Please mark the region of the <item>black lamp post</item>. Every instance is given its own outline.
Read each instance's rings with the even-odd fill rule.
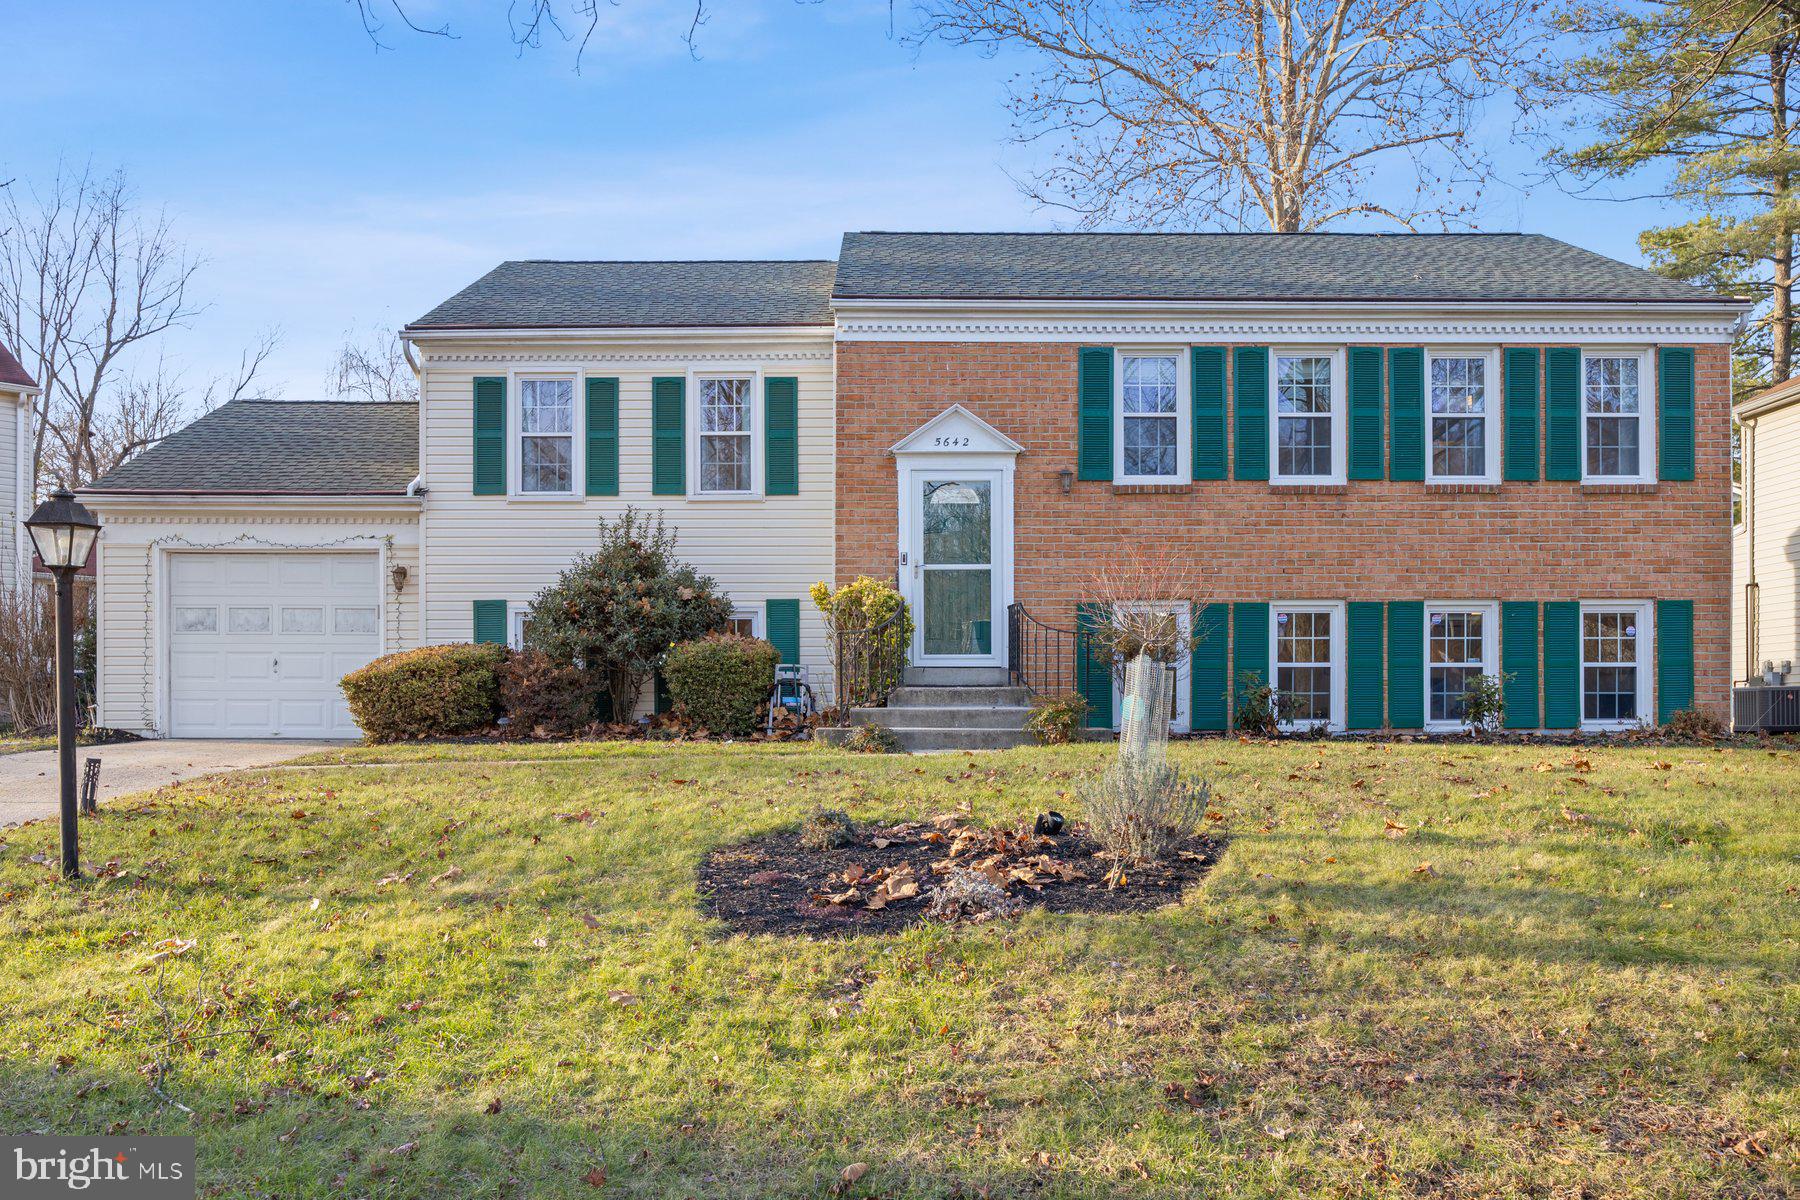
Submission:
[[[62,875],[70,879],[79,878],[79,859],[76,788],[76,695],[74,675],[74,627],[73,578],[87,564],[100,529],[98,520],[65,489],[59,489],[24,522],[43,563],[54,575],[56,588],[58,736]]]

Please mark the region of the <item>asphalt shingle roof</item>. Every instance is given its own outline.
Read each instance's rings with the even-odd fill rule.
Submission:
[[[678,261],[644,262],[527,260],[504,262],[408,326],[412,330],[504,328],[582,328],[831,325],[829,301],[835,264],[828,260],[790,261]]]
[[[418,472],[418,407],[416,403],[306,402],[238,400],[213,410],[88,486],[83,492],[278,495],[401,495]]]
[[[33,388],[37,385],[34,380],[17,359],[4,345],[0,345],[0,384],[12,387]]]
[[[1722,297],[1545,236],[1526,234],[1314,234],[914,233],[863,232],[844,235],[833,296],[838,299],[983,299],[1231,301],[1548,301],[1705,302]]]

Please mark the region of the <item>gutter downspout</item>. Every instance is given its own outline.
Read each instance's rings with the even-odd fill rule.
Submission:
[[[1758,676],[1760,633],[1760,589],[1756,574],[1755,471],[1755,437],[1757,418],[1753,417],[1741,423],[1742,487],[1747,573],[1744,598],[1746,650],[1747,657],[1745,679],[1746,683],[1754,683]]]

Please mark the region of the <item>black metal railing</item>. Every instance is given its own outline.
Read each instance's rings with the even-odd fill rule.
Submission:
[[[837,721],[847,725],[851,708],[884,705],[890,694],[902,682],[909,652],[910,624],[907,607],[902,603],[895,612],[872,626],[842,628],[827,620],[832,653]]]
[[[1038,696],[1082,690],[1088,671],[1108,669],[1094,661],[1090,645],[1092,634],[1083,628],[1065,629],[1049,625],[1037,619],[1020,603],[1015,602],[1007,609],[1008,669],[1010,682]]]

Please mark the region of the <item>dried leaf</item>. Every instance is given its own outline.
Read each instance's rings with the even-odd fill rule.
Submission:
[[[582,1178],[584,1183],[593,1188],[598,1189],[604,1187],[607,1181],[607,1175],[604,1167],[598,1166],[589,1170]]]

